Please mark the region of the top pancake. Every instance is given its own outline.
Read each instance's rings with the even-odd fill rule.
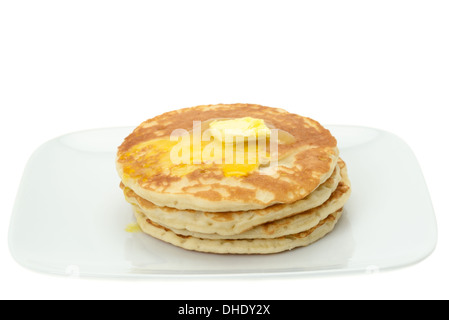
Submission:
[[[284,110],[249,104],[236,104],[228,105],[220,104],[182,109],[166,113],[146,121],[139,126],[124,140],[117,153],[117,169],[124,185],[130,188],[139,196],[159,206],[165,206],[179,209],[206,210],[210,212],[235,211],[261,209],[277,203],[291,203],[304,198],[330,177],[336,165],[338,157],[337,142],[330,132],[314,120],[291,113]],[[154,142],[168,140],[175,129],[192,130],[193,121],[207,121],[214,119],[244,118],[243,117],[262,119],[272,128],[281,130],[291,135],[294,139],[288,143],[278,145],[279,162],[276,167],[261,167],[243,176],[225,176],[222,167],[217,164],[184,164],[174,165],[169,159],[170,149],[155,148]]]

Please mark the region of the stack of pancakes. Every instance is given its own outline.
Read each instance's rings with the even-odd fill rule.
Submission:
[[[129,135],[119,148],[116,162],[126,200],[132,204],[138,224],[144,232],[156,238],[189,250],[226,254],[264,254],[280,252],[308,245],[320,239],[331,231],[341,217],[343,207],[350,195],[351,190],[345,163],[340,159],[336,139],[316,121],[279,109],[247,104],[225,105],[221,104],[182,109],[166,113],[144,122]],[[275,166],[264,164],[241,164],[233,165],[211,162],[174,163],[170,157],[175,143],[169,138],[174,131],[181,129],[191,133],[194,120],[207,124],[216,119],[238,119],[246,117],[264,120],[268,127],[279,131]]]

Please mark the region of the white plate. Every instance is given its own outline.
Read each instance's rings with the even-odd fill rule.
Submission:
[[[120,277],[256,275],[296,275],[335,272],[371,272],[413,264],[427,257],[435,247],[437,239],[436,221],[426,185],[418,164],[410,148],[399,138],[387,132],[361,127],[327,126],[338,140],[341,156],[346,162],[354,191],[345,208],[343,216],[333,232],[313,245],[278,254],[258,256],[218,255],[186,251],[152,238],[142,233],[127,233],[124,228],[134,220],[131,208],[124,199],[115,169],[115,154],[117,147],[133,128],[112,128],[72,133],[47,142],[34,153],[25,170],[11,221],[9,236],[10,251],[18,263],[33,270],[48,273],[72,276]]]

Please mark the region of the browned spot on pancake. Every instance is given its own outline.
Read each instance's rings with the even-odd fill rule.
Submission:
[[[152,225],[158,228],[165,229],[163,230],[170,231],[169,229],[158,224],[149,219],[146,219],[146,221],[147,223]]]
[[[346,168],[346,164],[340,157],[338,160],[338,164],[342,170],[345,168]]]
[[[226,222],[234,220],[234,213],[232,212],[221,212],[215,213],[209,212],[204,214],[206,215],[206,216],[216,221],[221,222]]]
[[[205,198],[214,201],[219,201],[223,199],[223,196],[218,192],[213,190],[209,190],[207,191],[202,191],[194,192],[194,195],[199,197],[201,198]]]
[[[252,174],[242,178],[243,182],[253,185],[257,188],[263,185],[263,189],[272,193],[276,195],[282,195],[279,201],[286,202],[288,192],[291,188],[291,183],[279,179],[273,184],[273,177],[266,175],[260,174],[256,172]]]
[[[173,232],[173,231],[163,226],[156,223],[149,219],[146,219],[146,222],[151,225],[157,228],[162,229],[168,232]],[[185,239],[189,238],[192,236],[179,235],[178,233],[177,236],[178,236]]]
[[[262,227],[265,234],[270,235],[274,234],[275,232],[281,228],[290,224],[291,220],[292,219],[285,218],[281,220],[274,223],[270,222],[263,224]]]
[[[340,198],[343,194],[347,193],[350,188],[350,187],[343,182],[340,182],[338,185],[337,189],[332,193],[330,197],[326,202],[331,202],[335,200]]]
[[[273,205],[263,209],[254,210],[254,212],[258,215],[263,216],[268,214],[272,214],[279,211],[284,209],[289,204],[277,204]]]
[[[140,179],[141,183],[141,186],[145,188],[146,187],[152,186],[159,189],[165,190],[172,183],[181,180],[181,177],[174,176],[170,175],[160,174],[156,174],[158,175],[153,175],[150,181],[148,177],[142,178]]]
[[[187,178],[192,181],[193,180],[198,181],[201,179],[222,179],[224,175],[223,174],[220,170],[210,170],[202,168],[194,171],[186,175]]]
[[[139,204],[139,206],[144,207],[147,209],[151,209],[156,207],[153,203],[138,196],[133,190],[129,188],[125,188],[124,191],[126,197],[129,198],[136,200]]]
[[[248,201],[254,199],[256,195],[256,191],[254,190],[244,188],[236,186],[227,186],[227,190],[230,195],[231,198],[237,198],[237,197],[243,201]],[[219,184],[215,184],[211,186],[213,187],[212,188],[221,186]]]
[[[314,227],[306,231],[296,234],[290,235],[290,237],[300,238],[304,238],[308,236],[318,228],[325,224],[325,223],[330,222],[335,220],[335,214],[343,210],[344,209],[339,209],[336,213],[332,214],[331,214],[326,218],[322,220]]]

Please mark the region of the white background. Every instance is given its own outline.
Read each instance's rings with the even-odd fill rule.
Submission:
[[[195,1],[17,1],[0,1],[0,84],[1,198],[0,207],[0,298],[141,298],[145,299],[188,298],[254,299],[449,298],[449,275],[448,145],[447,112],[449,105],[449,7],[448,1],[265,1],[261,0]],[[76,279],[44,275],[22,268],[10,257],[7,241],[8,227],[16,192],[27,160],[37,147],[48,140],[67,132],[103,127],[134,125],[159,113],[183,107],[220,103],[244,102],[279,107],[314,118],[324,124],[351,124],[385,129],[402,137],[415,152],[420,163],[431,194],[438,222],[439,238],[437,248],[428,259],[409,267],[381,273],[301,278],[238,280],[156,280],[140,281]]]

